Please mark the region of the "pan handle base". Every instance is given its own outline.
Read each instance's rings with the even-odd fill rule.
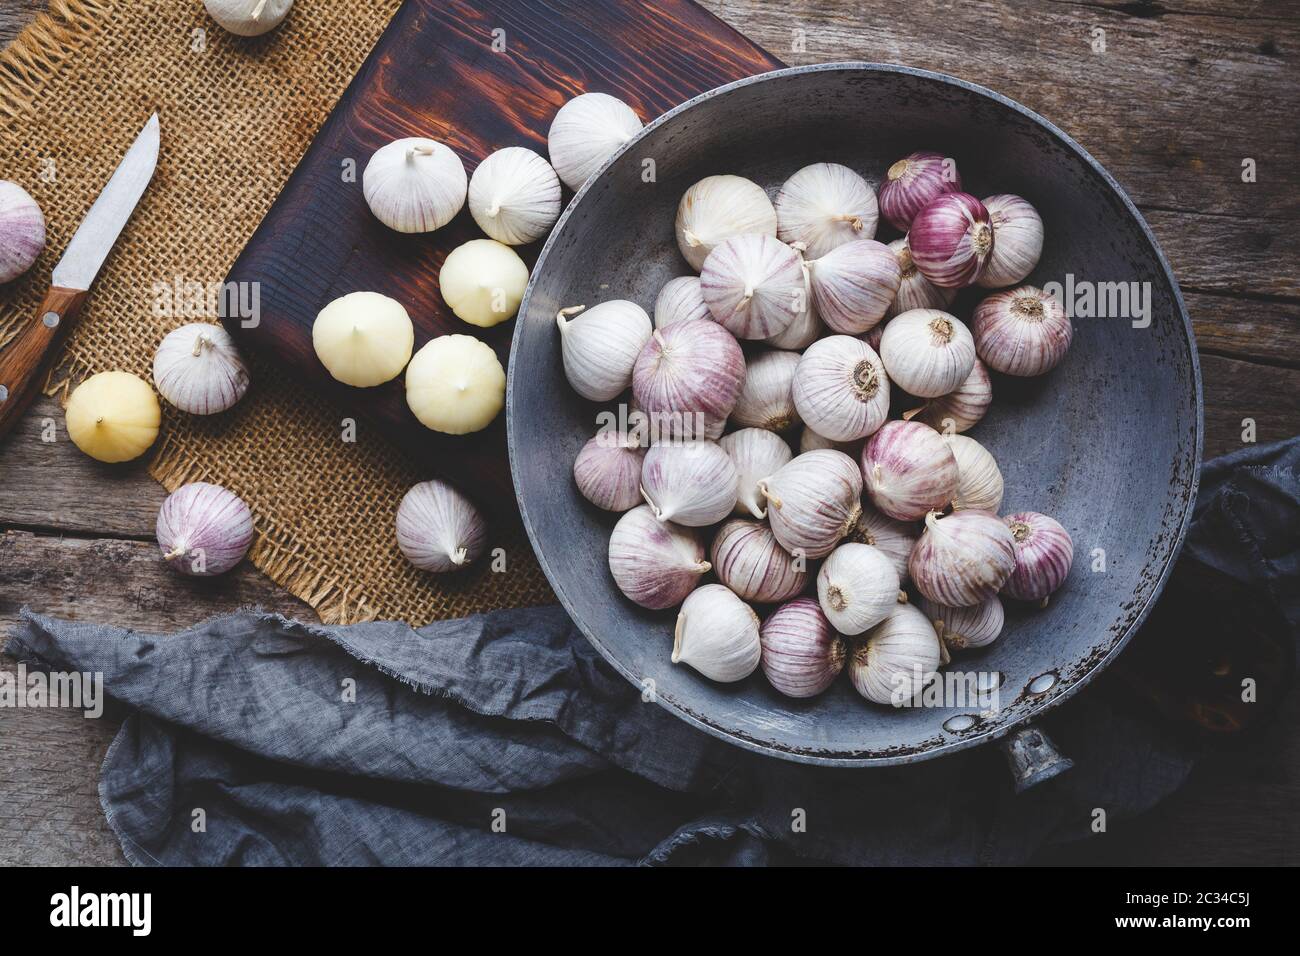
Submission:
[[[1019,793],[1062,774],[1073,767],[1073,761],[1059,752],[1049,737],[1038,727],[1030,725],[1016,730],[1003,739],[999,745],[1008,762],[1014,781],[1015,792]]]

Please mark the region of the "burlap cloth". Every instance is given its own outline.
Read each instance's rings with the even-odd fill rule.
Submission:
[[[157,282],[221,282],[329,112],[401,3],[396,0],[303,0],[277,30],[253,40],[229,36],[209,18],[198,0],[55,0],[0,57],[0,175],[28,188],[44,210],[49,236],[47,250],[28,276],[0,290],[0,346],[33,314],[56,261],[85,212],[153,109],[161,114],[162,146],[156,176],[100,275],[49,384],[49,393],[62,393],[87,373],[121,368],[151,380],[152,353],[167,330],[195,319],[168,317],[154,307]],[[501,607],[536,605],[555,600],[521,530],[494,529],[491,547],[504,549],[504,571],[486,561],[462,575],[433,577],[407,566],[394,542],[394,513],[406,488],[425,477],[398,450],[364,427],[353,444],[340,441],[340,412],[268,362],[252,357],[253,387],[239,406],[211,419],[188,416],[165,405],[163,433],[146,467],[169,490],[196,479],[216,482],[243,496],[256,516],[257,537],[250,558],[271,578],[310,604],[327,624],[388,617],[416,624]]]

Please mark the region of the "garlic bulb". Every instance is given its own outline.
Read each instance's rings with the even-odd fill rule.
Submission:
[[[929,427],[915,422],[889,421],[867,441],[862,453],[862,470],[865,488],[873,504],[886,515],[901,521],[917,520],[932,511],[943,509],[951,502],[957,490],[959,475],[956,459],[940,434]]]
[[[759,353],[747,362],[745,379],[730,417],[733,424],[743,427],[756,427],[776,432],[784,431],[800,421],[790,392],[796,369],[800,363],[800,356],[793,352],[770,350]]]
[[[46,224],[38,204],[22,187],[13,182],[0,180],[0,283],[7,283],[27,271],[34,263],[44,249],[46,240]]]
[[[1015,547],[1015,568],[1001,590],[1003,594],[1017,600],[1036,602],[1045,607],[1050,595],[1060,587],[1071,569],[1073,556],[1073,547],[1070,535],[1059,522],[1045,515],[1034,512],[1019,512],[1003,519],[1013,538]]]
[[[881,513],[868,503],[863,505],[862,512],[858,520],[846,537],[844,541],[874,546],[889,558],[901,583],[908,580],[908,559],[920,534],[913,523],[895,520]]]
[[[203,0],[207,12],[219,25],[232,34],[245,37],[260,36],[275,28],[287,15],[294,0]]]
[[[993,293],[976,307],[972,320],[972,331],[977,354],[990,368],[1008,375],[1034,376],[1046,373],[1060,362],[1071,344],[1073,331],[1071,321],[1059,301],[1039,288],[1026,285],[1013,290]]]
[[[851,683],[857,692],[870,701],[883,705],[902,706],[913,700],[933,677],[942,661],[943,654],[940,642],[931,623],[922,612],[910,604],[895,605],[883,621],[852,645],[848,667]]]
[[[679,613],[675,630],[671,662],[688,664],[705,676],[718,682],[734,682],[744,679],[756,669],[760,660],[759,619],[753,610],[723,585],[711,584],[700,587],[687,598]]]
[[[732,411],[741,390],[746,368],[741,348],[729,332],[714,322],[679,322],[654,331],[636,359],[632,376],[633,395],[659,433],[685,437],[701,437],[709,428],[722,424]]]
[[[504,404],[506,377],[500,362],[492,348],[476,338],[457,334],[436,337],[424,345],[412,359],[406,371],[405,392],[407,403],[418,420],[426,427],[446,434],[459,435],[481,430],[494,420]]]
[[[924,423],[943,433],[959,433],[969,430],[983,418],[992,402],[992,385],[986,366],[977,358],[967,379],[955,390],[945,395],[929,400],[922,406],[904,413],[902,417],[906,420]]]
[[[934,309],[948,311],[957,295],[957,289],[940,288],[930,283],[915,266],[905,237],[889,243],[889,248],[893,253],[899,268],[900,278],[898,292],[886,312],[886,319],[914,309]]]
[[[830,686],[843,668],[847,654],[846,642],[832,627],[815,600],[808,598],[797,598],[780,606],[763,623],[760,629],[761,665],[767,679],[778,692],[793,698],[809,698],[819,694]]]
[[[193,414],[206,415],[221,412],[233,406],[245,393],[249,384],[248,370],[232,339],[222,326],[216,324],[192,323],[175,329],[164,337],[155,354],[153,364],[153,379],[159,394],[178,409]]]
[[[954,434],[944,436],[944,440],[952,452],[957,463],[959,476],[957,488],[952,503],[954,510],[980,510],[996,514],[1001,506],[1004,490],[1004,482],[996,460],[979,442],[965,435]]]
[[[856,459],[860,454],[863,444],[861,440],[837,442],[820,435],[811,428],[805,425],[800,434],[799,453],[820,449],[832,449],[840,451]]]
[[[640,131],[643,124],[631,107],[611,95],[597,92],[581,94],[565,103],[556,114],[548,134],[548,147],[551,163],[564,184],[576,192],[606,160]]]
[[[313,348],[319,360],[333,378],[345,384],[357,387],[373,387],[389,381],[398,375],[410,360],[414,341],[413,325],[404,307],[396,300],[375,292],[354,292],[335,299],[319,312],[313,324],[312,333]]]
[[[516,252],[509,246],[491,239],[475,239],[458,246],[447,256],[439,273],[439,287],[444,299],[455,314],[469,324],[485,328],[492,327],[515,316],[529,280],[529,269]]]
[[[750,180],[730,175],[716,175],[704,178],[689,188],[680,200],[676,216],[675,229],[678,246],[684,258],[697,272],[702,269],[704,261],[717,245],[733,237],[750,234],[775,236],[777,232],[777,214],[765,191]]]
[[[817,576],[817,589],[820,605],[827,618],[838,632],[848,635],[860,634],[887,617],[901,597],[899,576],[891,559],[879,549],[866,544],[845,543],[839,545],[825,560]]]
[[[164,500],[157,517],[156,537],[164,559],[173,569],[190,576],[214,576],[229,570],[243,560],[252,542],[254,529],[250,510],[245,502],[235,494],[215,484],[196,482],[181,486]]]
[[[881,359],[890,379],[906,392],[924,398],[936,397],[952,393],[968,378],[976,360],[975,344],[971,333],[964,324],[948,313],[936,310],[919,309],[903,313],[890,320],[881,339]]]
[[[783,184],[775,203],[778,224],[777,235],[786,244],[800,244],[809,259],[818,259],[839,246],[857,239],[871,239],[875,234],[878,216],[877,197],[864,179],[851,169],[835,163],[816,163],[800,169]]]
[[[894,253],[883,244],[867,238],[839,245],[822,257],[808,262],[811,290],[818,315],[827,326],[835,331],[851,335],[863,333],[881,321],[900,288],[901,273]]]
[[[1015,545],[1012,533],[997,517],[980,511],[959,511],[942,518],[934,511],[925,518],[926,528],[909,558],[909,574],[921,594],[935,603],[950,607],[966,607],[976,605],[996,595],[1016,568]]]
[[[864,342],[851,336],[835,335],[817,341],[804,352],[798,363],[793,382],[792,397],[799,416],[819,435],[834,441],[846,442],[862,438],[872,433],[883,424],[888,414],[890,395],[889,382],[879,356]]]
[[[736,503],[737,473],[729,455],[714,441],[687,441],[656,444],[650,447],[644,458],[641,479],[641,493],[657,519],[692,527],[701,527],[715,524],[730,514]]]
[[[988,288],[999,288],[1013,285],[1024,280],[1035,267],[1040,259],[1044,240],[1044,228],[1040,216],[1030,203],[1018,196],[1007,194],[999,194],[982,200],[989,214],[994,237],[993,251],[985,268],[978,280],[979,285]]]
[[[641,475],[645,452],[637,442],[622,434],[611,430],[600,432],[586,443],[574,461],[573,470],[575,483],[585,499],[601,509],[617,512],[630,510],[641,502]]]
[[[65,412],[65,423],[69,437],[80,450],[98,461],[113,463],[135,459],[144,453],[156,439],[161,421],[161,409],[152,389],[141,379],[127,372],[109,371],[90,376],[78,385],[69,397]]]
[[[493,152],[480,163],[469,180],[468,203],[472,217],[481,229],[492,239],[508,245],[519,245],[533,242],[545,236],[558,218],[561,207],[561,186],[557,175],[549,163],[534,151],[521,147],[509,147]]]
[[[395,140],[376,151],[364,169],[362,181],[363,195],[373,214],[386,226],[400,233],[422,233],[434,231],[450,222],[465,204],[468,183],[463,164],[458,156],[446,146],[431,139],[412,137]]]
[[[992,644],[1000,634],[1004,625],[1005,612],[999,597],[994,596],[978,604],[967,607],[953,608],[935,604],[922,596],[919,606],[932,623],[940,639],[949,651],[980,648]]]
[[[713,541],[710,553],[712,567],[719,580],[742,599],[759,603],[774,603],[794,597],[803,590],[807,580],[806,562],[800,563],[781,547],[767,525],[761,522],[742,519],[732,519],[722,524]]]
[[[811,280],[805,267],[804,278],[803,307],[795,316],[791,323],[780,333],[764,340],[765,344],[782,350],[802,351],[819,339],[827,330],[817,313],[811,291]]]
[[[678,321],[712,320],[712,316],[703,298],[699,278],[695,276],[683,276],[671,280],[664,285],[656,299],[654,307],[654,324],[656,328],[663,328]]]
[[[846,454],[832,450],[815,450],[796,457],[774,474],[759,482],[759,489],[766,499],[768,520],[779,543],[793,554],[815,559],[826,556],[857,522],[861,509],[862,477],[856,465]]]
[[[608,562],[615,583],[624,595],[642,607],[659,610],[678,605],[694,590],[700,577],[710,570],[701,538],[695,530],[657,520],[649,507],[641,506],[628,511],[616,524],[609,541]]]
[[[611,300],[588,309],[578,306],[562,310],[557,316],[564,369],[570,385],[582,396],[592,401],[611,401],[628,388],[637,359],[652,333],[650,319],[641,307],[629,300]]]
[[[712,315],[716,321],[740,339],[766,339],[778,335],[789,327],[806,307],[803,264],[797,252],[769,235],[746,234],[728,239],[717,245],[704,262],[701,272],[701,292]]]
[[[736,512],[761,519],[766,516],[766,500],[757,487],[760,481],[776,472],[793,458],[789,445],[775,433],[762,428],[743,428],[719,438],[719,444],[731,458],[737,472],[737,491]]]
[[[944,288],[959,288],[976,282],[985,268],[993,251],[994,239],[988,211],[978,199],[966,193],[954,192],[942,195],[926,206],[915,216],[906,238],[915,265],[932,284]]]
[[[412,486],[403,497],[396,514],[396,541],[403,555],[415,568],[436,573],[454,571],[475,561],[486,549],[486,525],[480,513],[468,499],[453,487],[437,480],[428,480]]]
[[[917,150],[890,166],[880,187],[879,204],[882,215],[896,228],[904,232],[908,231],[916,214],[943,193],[961,190],[961,180],[954,162],[939,152]]]

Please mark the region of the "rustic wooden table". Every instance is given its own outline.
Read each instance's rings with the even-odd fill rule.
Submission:
[[[705,6],[791,64],[853,59],[895,62],[943,71],[997,89],[1045,115],[1081,143],[1115,175],[1150,221],[1179,278],[1196,329],[1205,384],[1207,458],[1242,447],[1244,419],[1254,420],[1257,441],[1271,441],[1300,433],[1300,183],[1296,118],[1300,113],[1300,6],[1268,0],[1076,0],[1072,2],[856,3],[851,0],[703,0]],[[311,618],[312,611],[246,564],[219,580],[192,582],[170,573],[157,559],[152,527],[164,493],[139,467],[99,466],[68,443],[57,403],[41,399],[0,447],[0,633],[7,634],[23,604],[50,614],[160,631],[182,628],[212,613],[252,604]],[[1300,697],[1292,693],[1275,730],[1249,747],[1204,762],[1180,792],[1151,811],[1086,842],[1041,853],[1038,863],[1249,864],[1300,861],[1294,822],[1300,798]],[[122,864],[124,860],[100,813],[96,791],[98,766],[122,716],[111,709],[98,721],[67,710],[0,711],[0,864]],[[7,43],[44,5],[44,0],[0,0],[0,43]],[[41,440],[47,421],[53,421],[57,441]]]

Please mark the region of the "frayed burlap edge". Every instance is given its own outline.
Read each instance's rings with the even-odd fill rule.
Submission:
[[[35,91],[100,32],[109,11],[107,6],[99,0],[51,0],[48,11],[39,15],[0,55],[0,119],[9,126],[28,110]]]

